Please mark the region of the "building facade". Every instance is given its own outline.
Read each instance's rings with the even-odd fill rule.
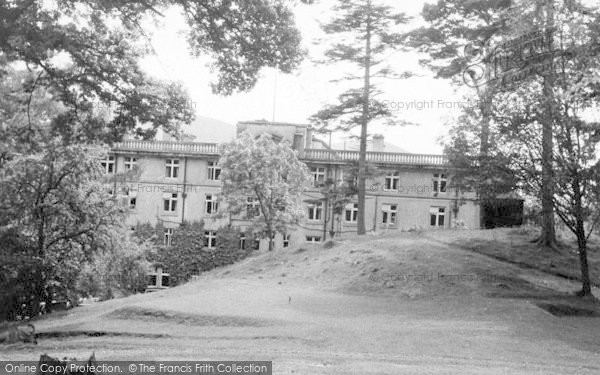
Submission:
[[[165,227],[164,240],[168,246],[172,234],[182,222],[203,220],[205,224],[206,246],[215,246],[214,238],[218,229],[229,223],[244,229],[249,223],[245,218],[216,214],[223,208],[219,201],[220,186],[219,145],[212,143],[126,140],[114,145],[109,155],[102,163],[107,174],[114,174],[112,189],[126,201],[130,208],[128,224],[133,226],[139,223],[161,224]],[[376,135],[366,158],[373,171],[367,181],[366,216],[367,232],[379,232],[408,230],[412,228],[427,229],[451,228],[456,226],[479,227],[479,207],[474,194],[457,194],[450,186],[445,157],[441,155],[428,155],[384,152],[383,138]],[[349,202],[336,211],[326,192],[332,181],[341,184],[348,179],[358,160],[358,151],[330,149],[326,143],[313,136],[311,126],[285,123],[241,122],[238,126],[238,133],[245,131],[255,134],[268,133],[275,138],[288,141],[297,152],[300,160],[307,164],[314,184],[305,192],[302,202],[305,212],[305,219],[293,233],[275,236],[275,247],[295,247],[322,242],[334,235],[339,236],[356,232],[358,210],[356,197],[349,197]],[[248,199],[248,216],[253,214],[256,203]],[[261,248],[268,245],[264,239]]]

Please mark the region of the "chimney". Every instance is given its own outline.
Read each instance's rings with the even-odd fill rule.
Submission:
[[[306,129],[306,138],[305,142],[306,142],[305,148],[309,149],[312,148],[313,132],[313,130],[311,126],[308,126]]]
[[[294,135],[293,144],[292,146],[294,150],[296,150],[301,158],[304,154],[304,149],[305,143],[304,138],[304,134],[300,133],[295,133]]]
[[[384,136],[380,134],[376,134],[374,135],[373,136],[373,151],[376,152],[381,152],[385,151],[384,138]]]

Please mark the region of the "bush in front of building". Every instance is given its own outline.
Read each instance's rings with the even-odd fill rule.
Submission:
[[[179,285],[189,280],[194,276],[210,270],[232,264],[245,258],[253,251],[254,237],[251,233],[242,232],[239,228],[228,225],[217,229],[216,246],[209,248],[206,243],[204,222],[198,222],[186,222],[174,229],[170,245],[161,244],[156,246],[148,259],[153,263],[160,263],[163,267],[163,271],[170,275],[170,286]],[[158,243],[157,239],[163,231],[162,226],[139,225],[136,229],[136,235],[141,239],[145,237],[147,241]]]
[[[217,248],[212,256],[214,267],[221,267],[227,265],[232,264],[245,258],[256,249],[254,240],[256,236],[250,231],[242,232],[239,228],[227,225],[229,226],[221,227],[217,232]]]
[[[177,285],[189,280],[193,275],[197,275],[203,270],[205,262],[203,253],[204,243],[204,223],[200,221],[198,222],[185,222],[173,231],[171,244],[163,244],[157,247],[151,256],[150,260],[154,263],[159,263],[164,266],[163,270],[170,274],[170,285]],[[160,233],[159,229],[156,233]]]
[[[0,242],[3,244],[0,248],[0,322],[5,320],[12,321],[21,316],[28,315],[27,311],[34,310],[31,304],[34,300],[30,297],[42,286],[35,283],[35,279],[30,276],[42,272],[41,263],[34,255],[33,247],[28,243],[26,238],[20,235],[17,230],[9,230],[4,232],[0,232]]]
[[[147,286],[147,277],[150,267],[147,259],[153,247],[147,242],[139,243],[126,236],[119,244],[109,251],[98,253],[90,263],[84,266],[77,283],[78,294],[87,297],[97,297],[104,300],[121,297],[136,293],[143,292]]]

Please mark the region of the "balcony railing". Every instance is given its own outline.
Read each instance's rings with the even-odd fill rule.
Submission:
[[[189,154],[198,154],[205,155],[209,154],[219,155],[219,149],[218,144],[212,143],[179,142],[159,141],[151,141],[129,140],[117,143],[112,147],[113,151],[138,152],[176,153]]]
[[[211,143],[179,142],[129,140],[114,144],[113,151],[118,152],[137,152],[160,153],[177,153],[195,155],[219,155],[219,144]],[[414,165],[442,166],[447,163],[446,157],[442,155],[414,154],[402,153],[379,152],[367,152],[367,161],[376,163]],[[338,162],[357,161],[359,158],[359,151],[336,150],[306,149],[301,157],[301,160]]]
[[[395,164],[420,165],[442,166],[446,164],[448,159],[443,155],[416,154],[400,153],[378,152],[367,152],[367,161],[376,163]],[[306,149],[302,158],[313,161],[357,161],[359,158],[359,151],[334,150]]]

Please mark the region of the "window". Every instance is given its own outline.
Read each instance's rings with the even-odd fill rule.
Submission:
[[[306,242],[310,244],[314,244],[322,242],[321,241],[321,237],[319,236],[306,236]]]
[[[167,246],[171,246],[172,244],[173,229],[171,228],[165,228],[164,231],[164,245]]]
[[[246,237],[245,233],[241,233],[240,235],[239,244],[239,248],[240,250],[244,250],[246,247]]]
[[[128,190],[127,194],[128,198],[128,200],[129,208],[133,210],[134,209],[136,208],[137,198],[137,191],[134,191]]]
[[[323,167],[311,167],[311,173],[313,177],[313,182],[314,186],[318,186],[325,182],[325,168]]]
[[[115,157],[107,154],[106,158],[101,161],[101,165],[103,169],[105,174],[115,173]]]
[[[433,177],[433,191],[436,193],[446,193],[447,178],[446,174],[434,174]]]
[[[385,204],[383,206],[382,204],[383,218],[383,224],[392,225],[396,225],[397,209],[397,205]]]
[[[215,214],[218,210],[218,199],[217,195],[213,194],[206,194],[205,207],[205,213],[210,215],[211,214]]]
[[[217,166],[217,162],[208,162],[208,179],[212,181],[216,181],[220,180],[220,178],[221,168]]]
[[[323,203],[321,202],[313,202],[308,205],[308,220],[315,221],[320,221],[322,217],[322,211]]]
[[[216,235],[217,235],[216,231],[205,231],[205,236],[204,241],[205,247],[211,249],[216,247]]]
[[[384,187],[384,191],[394,191],[398,190],[399,178],[399,172],[395,172],[391,174],[386,176],[385,179]]]
[[[164,203],[164,211],[169,212],[175,212],[177,208],[177,200],[178,194],[176,193],[168,193],[163,197]]]
[[[125,157],[125,161],[124,163],[125,169],[126,171],[131,170],[135,168],[137,164],[137,158],[133,157]]]
[[[255,235],[254,237],[252,249],[255,250],[259,250],[260,248],[260,239],[259,235]]]
[[[348,222],[357,222],[358,212],[358,203],[351,203],[345,206],[345,221]]]
[[[248,218],[252,218],[260,216],[260,203],[257,198],[253,197],[248,197],[247,200],[247,216]]]
[[[445,208],[441,207],[431,207],[430,210],[430,225],[436,227],[444,227],[445,217]]]
[[[166,177],[169,178],[177,178],[178,176],[179,164],[179,160],[177,159],[166,159]]]
[[[286,248],[290,246],[290,242],[291,236],[290,234],[284,234],[283,237],[283,248]]]

